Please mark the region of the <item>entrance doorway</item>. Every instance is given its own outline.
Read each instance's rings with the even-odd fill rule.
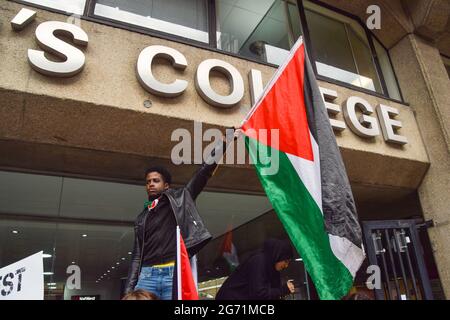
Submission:
[[[433,300],[433,295],[430,280],[424,257],[424,250],[418,232],[418,226],[415,220],[389,220],[385,221],[367,221],[363,223],[364,238],[370,265],[375,265],[379,267],[380,273],[381,285],[375,289],[375,295],[377,300]]]

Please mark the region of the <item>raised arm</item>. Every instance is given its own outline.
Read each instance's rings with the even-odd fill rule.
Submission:
[[[188,183],[186,187],[190,193],[194,201],[206,185],[209,179],[213,174],[218,165],[218,163],[223,156],[229,144],[234,142],[231,138],[228,142],[225,138],[221,138],[223,139],[217,144],[208,158],[203,163],[200,168],[196,172]],[[239,130],[235,130],[234,137],[235,140],[240,134],[242,132],[238,129]]]
[[[209,157],[203,162],[200,168],[196,171],[191,179],[186,186],[192,197],[194,201],[206,185],[209,179],[213,174],[218,165],[218,163],[222,157],[226,150],[227,145],[225,141],[221,140],[216,146],[213,150]]]

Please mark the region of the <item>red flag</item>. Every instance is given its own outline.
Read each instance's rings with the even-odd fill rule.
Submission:
[[[225,235],[221,250],[222,254],[222,255],[228,263],[231,270],[232,272],[239,264],[239,260],[236,248],[233,243],[232,240],[232,232],[231,227],[229,227],[227,232]]]
[[[183,239],[181,235],[179,227],[177,225],[177,269],[178,300],[199,300],[196,285],[193,276],[189,258]]]

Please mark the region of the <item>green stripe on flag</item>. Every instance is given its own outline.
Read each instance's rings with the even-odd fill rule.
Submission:
[[[352,286],[353,278],[349,271],[334,255],[330,246],[328,235],[325,230],[323,215],[313,198],[298,175],[286,154],[275,149],[262,144],[256,140],[245,136],[246,146],[252,159],[262,185],[271,203],[296,249],[302,258],[306,268],[313,281],[321,299],[331,300],[340,299],[347,294]],[[277,173],[272,175],[262,175],[262,170],[270,166],[269,158],[276,158],[278,154],[279,168]],[[259,148],[263,148],[264,152],[258,152]]]

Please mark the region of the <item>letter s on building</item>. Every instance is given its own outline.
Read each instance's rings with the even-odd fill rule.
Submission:
[[[28,49],[28,60],[34,70],[45,75],[60,77],[71,77],[78,73],[83,69],[85,62],[85,56],[83,52],[77,48],[57,38],[55,35],[65,35],[73,38],[73,42],[78,45],[87,46],[88,42],[88,36],[82,29],[75,25],[57,21],[48,21],[40,24],[36,30],[36,37],[39,47],[47,52],[55,55],[63,60],[62,62],[51,61],[45,57],[44,51]]]

